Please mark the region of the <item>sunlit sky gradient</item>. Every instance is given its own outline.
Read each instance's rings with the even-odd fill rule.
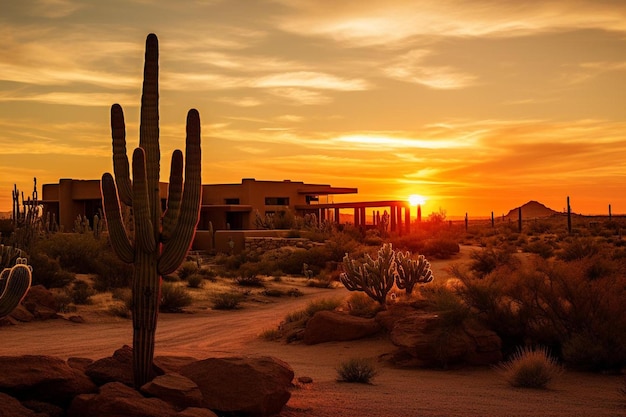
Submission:
[[[556,210],[563,210],[569,194],[573,212],[606,214],[610,203],[614,214],[626,213],[626,1],[404,0],[106,0],[2,0],[0,10],[0,209],[9,211],[12,185],[30,193],[34,175],[40,184],[58,182],[59,178],[94,179],[112,169],[109,110],[112,103],[120,103],[125,110],[129,147],[136,147],[145,36],[154,31],[160,40],[161,144],[163,162],[173,149],[184,147],[184,121],[189,107],[200,110],[203,132],[203,182],[208,183],[237,183],[249,177],[261,180],[292,180],[359,188],[359,195],[335,197],[335,201],[406,199],[413,193],[427,197],[424,214],[445,209],[448,215],[497,216],[530,200],[537,200]],[[167,163],[162,164],[161,178],[167,180]]]

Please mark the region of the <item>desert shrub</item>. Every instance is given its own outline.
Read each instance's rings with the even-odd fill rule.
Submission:
[[[279,289],[269,289],[267,288],[262,291],[263,296],[264,295],[270,297],[281,297],[285,295],[285,292]]]
[[[54,288],[63,288],[75,280],[75,274],[62,270],[59,261],[50,257],[44,253],[36,252],[30,255],[28,263],[33,267],[32,276],[32,285],[42,285],[49,289]]]
[[[198,273],[195,273],[190,275],[186,277],[187,282],[187,286],[190,288],[201,288],[203,285],[204,281],[204,277]]]
[[[537,254],[538,255],[545,259],[552,257],[554,253],[554,247],[550,244],[543,241],[540,240],[528,243],[524,248],[525,252]]]
[[[95,266],[97,259],[103,251],[111,251],[105,239],[95,239],[92,233],[81,234],[77,233],[55,233],[46,238],[37,240],[34,252],[42,252],[54,259],[58,259],[62,268],[76,273],[82,273],[87,274],[95,272]]]
[[[214,270],[210,268],[200,268],[198,272],[198,274],[202,276],[203,278],[211,281],[215,281],[217,277],[217,272]]]
[[[240,276],[235,279],[235,283],[240,286],[247,287],[264,287],[265,285],[263,279],[255,275],[242,275],[244,276]]]
[[[286,323],[295,323],[308,320],[309,316],[306,311],[307,310],[296,310],[298,311],[291,312],[286,315],[284,321]]]
[[[384,242],[381,236],[380,235],[380,231],[377,229],[370,229],[366,231],[365,237],[363,241],[364,244],[368,246],[374,246],[378,247],[382,245]]]
[[[288,296],[293,297],[299,297],[305,295],[297,288],[290,288],[286,293]]]
[[[181,312],[186,307],[192,304],[192,298],[185,288],[174,284],[165,282],[161,287],[161,301],[159,307],[159,311],[172,313]]]
[[[503,344],[503,352],[507,352],[514,345],[530,344],[548,346],[572,367],[596,370],[619,369],[626,364],[626,312],[623,308],[623,301],[626,297],[626,275],[618,272],[591,280],[587,277],[585,267],[589,259],[570,262],[555,260],[545,260],[538,257],[513,270],[500,268],[481,279],[465,274],[457,268],[454,272],[464,285],[458,291],[473,312],[501,337]]]
[[[260,335],[261,338],[268,341],[275,341],[281,339],[282,335],[282,332],[278,329],[268,329],[263,331]]]
[[[332,274],[323,274],[315,278],[313,278],[306,281],[306,286],[316,288],[334,288],[335,280]]]
[[[556,359],[549,355],[548,350],[542,346],[536,349],[524,348],[519,348],[515,354],[507,361],[498,366],[497,369],[504,377],[509,384],[515,387],[543,389],[547,387],[556,378],[563,373],[563,369],[558,363]]]
[[[83,281],[75,281],[70,292],[70,296],[74,304],[79,305],[84,305],[91,304],[91,297],[95,294],[95,290],[93,290],[87,282]]]
[[[581,237],[579,238],[574,238],[561,244],[561,250],[559,251],[557,256],[564,261],[571,261],[578,260],[595,255],[600,252],[600,245],[592,237]]]
[[[54,300],[58,311],[62,313],[68,313],[76,311],[76,307],[73,303],[72,298],[68,291],[63,291],[61,292],[54,293]]]
[[[129,310],[132,306],[132,290],[129,288],[117,288],[112,290],[111,294],[113,299],[115,300],[122,301]]]
[[[169,274],[167,275],[163,275],[162,278],[163,282],[173,283],[180,282],[180,277],[179,279],[178,275],[173,274]]]
[[[338,381],[342,382],[357,383],[363,383],[367,384],[378,374],[376,369],[370,360],[362,358],[352,358],[342,363],[341,363],[337,370],[339,376]]]
[[[360,292],[350,294],[347,300],[348,308],[350,314],[356,316],[370,318],[375,316],[381,309],[381,305],[369,297],[365,294]]]
[[[426,241],[422,249],[421,254],[428,256],[437,258],[442,259],[447,259],[451,257],[460,252],[460,246],[457,241],[446,238],[442,238],[438,239],[431,239]]]
[[[116,303],[112,305],[108,308],[109,315],[110,314],[116,317],[125,318],[127,319],[132,317],[131,311],[126,304],[122,303]]]
[[[305,310],[306,314],[311,317],[318,311],[333,311],[341,305],[342,303],[341,299],[337,298],[326,298],[310,301]]]
[[[243,300],[244,296],[242,293],[236,292],[225,292],[217,294],[213,297],[213,308],[220,310],[230,310],[238,308],[241,301]]]
[[[111,290],[115,288],[121,288],[128,287],[132,281],[133,271],[133,266],[120,260],[112,251],[107,250],[100,253],[94,264],[94,290],[101,292]]]
[[[197,263],[194,261],[184,261],[180,266],[177,271],[177,274],[181,280],[185,280],[190,276],[194,274],[198,273],[199,268]]]
[[[421,288],[421,293],[424,298],[427,305],[430,310],[438,312],[443,321],[442,323],[445,327],[452,328],[460,326],[470,315],[470,309],[458,295],[454,290],[442,285],[429,285]]]
[[[514,261],[514,259],[511,251],[505,248],[496,248],[492,247],[490,248],[486,248],[479,251],[473,251],[469,254],[472,261],[470,264],[470,270],[474,272],[479,277],[483,277],[495,270],[497,267],[505,265],[511,265]]]

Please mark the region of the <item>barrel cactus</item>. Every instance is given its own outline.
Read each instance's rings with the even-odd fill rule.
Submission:
[[[201,165],[200,122],[197,110],[193,109],[188,112],[185,162],[181,150],[174,150],[172,157],[166,209],[162,214],[159,186],[160,167],[158,89],[158,41],[156,35],[151,34],[147,36],[146,45],[143,88],[141,106],[139,147],[134,150],[132,157],[132,180],[126,148],[124,115],[120,105],[114,104],[111,109],[111,120],[114,178],[109,172],[103,175],[101,184],[105,217],[113,249],[120,259],[134,265],[132,290],[133,346],[133,361],[134,383],[136,387],[142,386],[152,378],[155,336],[161,289],[161,276],[174,272],[182,262],[191,245],[198,220],[201,197]],[[133,208],[132,238],[126,228],[122,213],[124,206]]]
[[[7,316],[16,308],[28,292],[32,282],[32,267],[27,264],[26,258],[17,258],[16,263],[12,268],[4,268],[0,274],[0,318]]]

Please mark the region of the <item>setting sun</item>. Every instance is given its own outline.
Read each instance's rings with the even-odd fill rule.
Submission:
[[[411,194],[408,199],[410,204],[412,206],[424,205],[426,201],[426,199],[424,196],[416,194]]]

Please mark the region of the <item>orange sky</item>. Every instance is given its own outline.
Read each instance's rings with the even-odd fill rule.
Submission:
[[[398,0],[186,0],[171,2],[152,0],[5,0],[0,5],[0,210],[9,210],[12,184],[29,193],[34,175],[40,184],[55,182],[60,178],[94,179],[111,170],[109,108],[117,102],[125,109],[129,147],[136,146],[145,35],[153,31],[159,36],[161,56],[161,149],[164,162],[173,149],[184,146],[184,120],[189,107],[200,110],[203,132],[204,183],[239,183],[245,176],[267,181],[287,179],[360,189],[358,195],[336,197],[334,201],[405,199],[412,193],[426,196],[424,215],[442,208],[450,215],[488,216],[493,210],[497,216],[530,200],[537,200],[556,210],[564,210],[568,194],[575,213],[606,213],[611,203],[614,215],[626,212],[626,3],[614,1]],[[167,179],[167,164],[163,164],[162,179]]]

